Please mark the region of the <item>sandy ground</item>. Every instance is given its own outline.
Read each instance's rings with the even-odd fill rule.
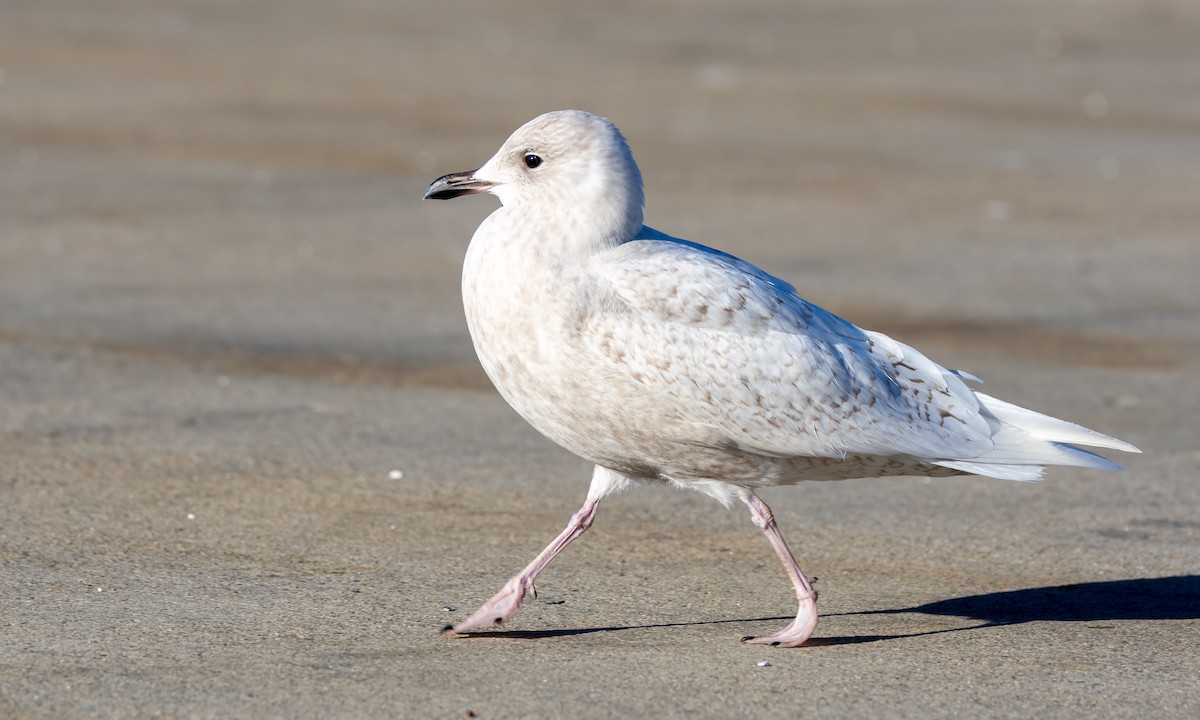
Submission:
[[[0,0],[0,717],[1194,717],[1200,714],[1200,450],[1196,430],[1200,344],[1200,6],[1193,2],[1045,2],[591,3],[565,11],[559,3],[214,2]],[[457,277],[466,242],[495,200],[418,201],[432,177],[478,166],[517,125],[545,110],[577,106],[612,117],[629,136],[647,179],[651,225],[740,254],[796,284],[805,297],[987,379],[988,392],[1112,433],[1144,448],[1121,475],[1060,470],[1038,485],[979,479],[821,482],[766,494],[807,571],[819,578],[824,618],[811,645],[791,651],[741,645],[738,638],[780,625],[795,608],[782,570],[746,516],[681,491],[638,490],[607,501],[592,531],[543,575],[541,594],[505,632],[454,640],[437,631],[481,602],[558,531],[583,498],[589,469],[520,422],[481,376],[461,316]]]

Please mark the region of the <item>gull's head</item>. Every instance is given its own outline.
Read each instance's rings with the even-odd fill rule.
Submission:
[[[533,212],[568,213],[577,225],[595,230],[618,241],[627,239],[640,230],[642,223],[643,190],[641,176],[627,142],[618,129],[607,119],[580,110],[565,110],[541,115],[515,131],[492,158],[477,170],[446,175],[434,181],[424,194],[425,199],[448,199],[467,194],[489,192],[499,197],[503,205]]]

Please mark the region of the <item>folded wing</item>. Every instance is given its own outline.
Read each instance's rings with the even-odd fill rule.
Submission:
[[[1044,464],[1119,469],[1112,461],[1073,446],[1081,444],[1136,452],[1131,444],[971,391],[961,378],[975,379],[941,367],[917,351],[882,334],[863,330],[797,296],[791,286],[732,256],[648,230],[641,237],[595,259],[588,280],[589,311],[584,330],[596,353],[611,360],[607,372],[624,373],[702,425],[717,429],[727,442],[744,450],[775,457],[904,456],[971,473],[1018,480],[1037,480]]]

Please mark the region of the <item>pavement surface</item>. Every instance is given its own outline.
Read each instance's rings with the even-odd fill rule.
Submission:
[[[1200,405],[1200,6],[1190,0],[1010,2],[633,3],[300,1],[0,0],[0,717],[333,717],[1195,717],[1200,714],[1200,452],[1195,415]],[[1129,440],[1143,449],[1120,475],[1057,469],[1040,485],[977,478],[817,483],[765,493],[805,570],[818,577],[823,619],[810,645],[787,651],[738,643],[782,623],[795,611],[786,577],[746,514],[684,492],[642,488],[606,501],[592,530],[543,575],[539,595],[506,631],[450,639],[438,629],[471,611],[556,534],[585,496],[589,468],[530,430],[499,398],[477,366],[461,314],[457,274],[469,236],[496,201],[419,202],[430,179],[481,164],[513,129],[539,112],[575,106],[611,117],[628,135],[647,180],[649,224],[740,255],[795,283],[804,297],[986,379],[988,392]]]

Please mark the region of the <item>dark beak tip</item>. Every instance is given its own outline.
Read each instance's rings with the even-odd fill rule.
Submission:
[[[437,188],[431,187],[422,195],[422,200],[448,200],[471,192],[473,191],[456,188],[449,188],[445,187]]]
[[[485,192],[493,187],[493,183],[474,178],[474,171],[466,172],[452,173],[441,177],[431,183],[422,196],[423,200],[429,199],[446,200],[465,195]]]

